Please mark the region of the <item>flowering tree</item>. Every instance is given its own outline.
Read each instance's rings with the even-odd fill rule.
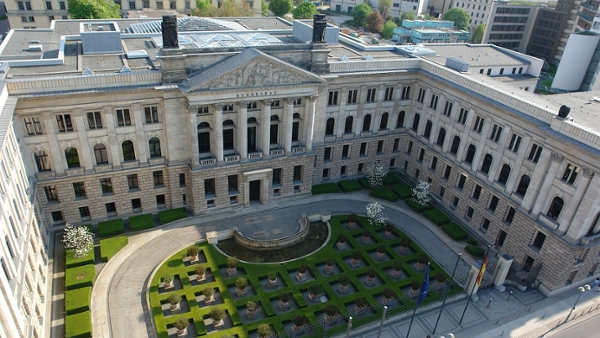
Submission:
[[[81,258],[86,256],[93,246],[94,240],[93,241],[94,235],[89,230],[86,226],[75,226],[67,224],[64,232],[63,239],[64,244],[67,249],[71,249],[77,258]]]
[[[384,225],[387,220],[387,217],[383,212],[384,207],[378,202],[375,202],[377,201],[369,203],[366,207],[367,215],[369,222],[371,226],[380,226]]]
[[[371,163],[368,168],[368,172],[367,177],[372,188],[377,188],[382,186],[384,179],[387,174],[387,170],[384,165],[382,161],[376,160]]]
[[[415,202],[421,205],[426,206],[431,200],[429,196],[430,190],[430,183],[423,181],[419,181],[419,182],[416,187],[412,188],[412,195],[413,193],[412,200]]]

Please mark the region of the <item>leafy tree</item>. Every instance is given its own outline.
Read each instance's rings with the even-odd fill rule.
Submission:
[[[382,186],[385,178],[388,172],[383,162],[379,160],[375,160],[368,166],[368,170],[367,177],[371,188],[377,188]]]
[[[120,11],[120,6],[111,1],[101,0],[67,0],[68,4],[68,13],[71,15],[72,19],[102,19],[121,18]]]
[[[391,20],[387,20],[389,21],[386,21],[380,34],[383,38],[388,39],[392,38],[393,34],[393,30],[398,26]]]
[[[369,203],[366,207],[367,215],[369,223],[372,227],[384,225],[388,218],[383,211],[384,207],[378,202],[376,201]]]
[[[381,14],[384,19],[388,19],[390,15],[390,10],[392,6],[392,0],[379,0],[378,6],[378,10],[379,10]]]
[[[313,18],[314,15],[318,14],[318,12],[317,8],[314,4],[313,2],[303,2],[294,9],[293,9],[292,13],[295,19],[306,19]]]
[[[372,13],[372,9],[367,3],[363,3],[353,8],[352,14],[353,18],[353,21],[356,26],[365,26],[365,22],[367,17]]]
[[[266,0],[261,0],[261,8],[262,16],[264,17],[268,16],[268,6],[266,2]]]
[[[225,0],[221,2],[221,7],[218,8],[213,5],[210,0],[199,0],[197,3],[197,8],[191,13],[195,16],[206,17],[231,17],[252,16],[253,12],[252,8],[245,2],[238,2],[234,0]]]
[[[443,17],[443,20],[451,21],[455,23],[456,28],[463,30],[469,30],[469,24],[470,16],[467,11],[459,8],[453,8],[446,12]]]
[[[471,37],[471,42],[474,43],[478,44],[482,42],[486,28],[486,23],[482,23],[473,30]]]
[[[292,0],[271,0],[269,5],[268,8],[274,15],[278,17],[282,17],[286,14],[290,12],[293,8]]]
[[[402,21],[407,20],[415,20],[416,18],[416,16],[414,12],[404,12],[400,17],[400,23],[396,23],[399,25],[397,26],[402,26]]]
[[[64,232],[63,239],[64,244],[66,249],[71,249],[76,257],[79,258],[85,257],[88,253],[93,247],[94,240],[93,239],[94,235],[89,231],[88,227],[84,226],[74,226],[67,224]]]
[[[423,206],[426,206],[431,200],[430,196],[429,198],[430,192],[430,187],[431,183],[423,181],[419,181],[419,182],[416,187],[412,188],[412,200],[417,203]]]
[[[198,0],[197,3],[197,7],[192,11],[192,15],[194,16],[205,17],[212,17],[216,16],[217,11],[217,7],[213,6],[210,0]]]
[[[365,21],[366,25],[366,26],[369,30],[370,31],[374,33],[380,33],[383,28],[385,21],[378,10],[377,10],[375,11],[374,11],[369,15]]]

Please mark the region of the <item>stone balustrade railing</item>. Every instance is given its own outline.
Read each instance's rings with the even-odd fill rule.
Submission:
[[[310,223],[309,218],[304,214],[299,222],[300,226],[299,231],[290,236],[277,239],[260,240],[247,237],[241,232],[237,230],[233,230],[232,234],[236,243],[248,249],[261,251],[266,250],[273,250],[287,247],[296,244],[305,240],[308,235],[310,227]]]

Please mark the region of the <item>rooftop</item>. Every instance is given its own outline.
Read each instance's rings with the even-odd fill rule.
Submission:
[[[441,65],[445,64],[446,58],[450,56],[460,59],[469,63],[471,67],[486,66],[517,66],[522,64],[523,60],[519,59],[499,48],[490,45],[458,44],[446,43],[444,44],[427,44],[426,47],[435,51],[437,55],[433,56],[428,55],[424,57]]]

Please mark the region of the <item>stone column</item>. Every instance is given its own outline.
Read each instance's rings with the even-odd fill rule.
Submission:
[[[308,99],[308,117],[307,115],[308,123],[308,127],[305,133],[305,146],[307,152],[312,150],[312,145],[314,133],[315,108],[317,96],[309,96]]]
[[[283,133],[285,154],[291,154],[292,140],[293,121],[294,107],[294,98],[287,98],[283,101],[285,102],[284,113],[284,131]]]
[[[147,145],[144,134],[142,111],[140,104],[134,104],[132,108],[133,118],[135,125],[135,136],[136,152],[136,157],[140,164],[147,164],[147,157],[148,159],[147,150],[148,146]]]
[[[223,121],[222,117],[223,111],[223,104],[218,103],[213,105],[214,113],[213,119],[214,131],[212,139],[215,147],[214,155],[217,163],[223,162]]]
[[[238,120],[238,147],[240,156],[240,160],[246,160],[248,155],[248,132],[247,119],[248,121],[247,107],[250,101],[239,101]]]
[[[54,120],[56,118],[49,113],[44,113],[42,118],[48,141],[49,145],[49,151],[52,159],[51,166],[52,170],[59,176],[65,175],[64,171],[66,167],[66,162],[64,150],[59,144],[56,136],[59,134],[55,127]]]
[[[198,122],[197,119],[197,107],[189,107],[188,111],[189,121],[189,134],[190,150],[191,154],[190,155],[192,166],[195,167],[199,165],[199,155],[197,129]]]
[[[88,140],[85,116],[81,109],[75,109],[75,124],[77,128],[78,138],[79,140],[81,157],[83,161],[80,163],[84,168],[86,173],[89,172],[93,172],[93,164],[91,156],[90,145]]]
[[[585,193],[593,176],[594,176],[594,172],[587,168],[583,168],[583,176],[580,180],[577,187],[572,199],[569,203],[568,207],[563,212],[562,220],[558,229],[559,234],[565,234],[569,230],[574,216],[579,207]]]
[[[535,215],[539,214],[543,207],[548,197],[548,195],[552,186],[560,165],[564,159],[564,157],[557,153],[552,153],[552,161],[550,167],[539,192],[536,199],[532,212]]]
[[[521,203],[521,208],[527,212],[531,211],[533,205],[538,195],[538,192],[542,184],[543,179],[543,175],[530,175],[531,180],[526,194]],[[542,152],[540,158],[534,170],[537,170],[544,173],[551,163],[551,158],[550,151],[546,150]],[[517,178],[520,182],[521,175]]]
[[[105,107],[103,113],[104,123],[105,121],[108,135],[108,144],[107,148],[110,154],[111,162],[113,169],[117,168],[121,168],[121,159],[122,147],[117,137],[115,124],[115,117],[112,111],[111,107]]]
[[[261,131],[261,141],[262,147],[263,157],[268,157],[270,154],[270,129],[271,107],[272,99],[268,99],[263,101],[262,106]]]

